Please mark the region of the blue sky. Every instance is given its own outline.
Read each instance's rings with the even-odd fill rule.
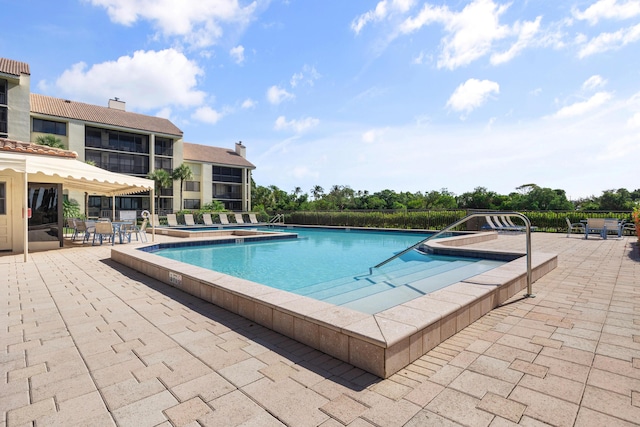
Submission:
[[[30,63],[32,92],[106,106],[109,98],[117,97],[127,102],[127,110],[168,118],[182,130],[186,142],[233,148],[236,140],[246,144],[248,157],[257,167],[253,177],[260,186],[275,185],[286,191],[346,184],[355,190],[428,191],[446,189],[458,195],[481,186],[505,195],[524,183],[563,189],[571,199],[601,194],[604,189],[639,189],[640,119],[640,0],[508,1],[497,0],[433,1],[255,0],[0,0],[5,19],[0,41],[0,56]]]

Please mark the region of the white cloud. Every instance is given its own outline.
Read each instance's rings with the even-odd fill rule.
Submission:
[[[626,45],[640,40],[640,24],[616,31],[612,33],[602,33],[592,39],[581,48],[578,53],[579,58],[583,58],[598,53],[618,49]]]
[[[575,8],[572,11],[572,15],[579,20],[586,20],[592,25],[597,24],[599,20],[604,19],[619,19],[617,20],[628,19],[640,15],[640,1],[636,0],[619,1],[617,0],[599,0],[590,6],[582,12]]]
[[[188,59],[181,53],[172,48],[160,51],[135,51],[132,56],[123,56],[114,61],[105,62],[88,67],[84,62],[76,63],[56,80],[55,85],[60,93],[70,98],[100,105],[106,104],[107,100],[116,96],[125,101],[128,109],[152,110],[176,105],[188,107],[202,105],[206,93],[197,89],[198,78],[205,73],[195,62]]]
[[[584,101],[579,102],[563,107],[551,117],[564,119],[565,118],[580,116],[597,108],[611,99],[611,94],[607,92],[598,92],[588,99]]]
[[[245,59],[244,54],[244,48],[242,45],[238,45],[240,46],[233,47],[229,52],[230,55],[238,65],[243,63]]]
[[[368,144],[370,144],[381,140],[385,133],[386,133],[387,129],[372,129],[367,131],[362,134],[362,141]]]
[[[480,80],[472,78],[458,86],[447,102],[447,106],[456,111],[467,113],[483,105],[493,93],[498,94],[499,92],[499,87],[498,83],[488,80]]]
[[[312,87],[317,79],[318,80],[321,76],[314,67],[309,65],[305,64],[300,72],[293,75],[290,81],[290,85],[294,88],[300,84],[300,83],[304,83]]]
[[[244,109],[249,109],[254,108],[257,104],[257,102],[250,98],[248,98],[242,102],[241,107]]]
[[[172,109],[168,107],[166,107],[161,109],[154,115],[157,117],[163,118],[171,121]]]
[[[138,1],[126,0],[89,0],[91,4],[105,8],[112,21],[129,27],[140,20],[150,21],[160,34],[166,37],[180,37],[187,43],[193,46],[201,48],[215,44],[223,34],[223,25],[229,25],[236,31],[247,25],[250,21],[257,8],[257,2],[253,2],[242,8],[237,0],[182,0],[178,1],[170,0]]]
[[[602,78],[600,75],[593,75],[583,83],[582,88],[586,90],[589,90],[604,86],[607,82],[607,80]]]
[[[395,13],[405,13],[414,5],[415,1],[413,0],[382,0],[377,4],[375,9],[368,11],[354,19],[351,24],[351,28],[356,34],[360,33],[364,26],[371,22],[378,22],[386,19]]]
[[[274,85],[269,88],[266,95],[268,100],[271,104],[277,105],[286,100],[293,99],[295,96],[284,89]]]
[[[627,122],[627,125],[631,128],[640,128],[640,111],[639,113],[635,113]]]
[[[465,6],[462,11],[458,12],[451,11],[448,6],[434,6],[427,3],[417,15],[406,19],[399,27],[400,34],[408,34],[418,30],[424,26],[434,23],[441,23],[444,27],[446,34],[442,41],[442,50],[437,63],[438,67],[452,69],[467,65],[481,57],[490,53],[498,41],[516,37],[516,41],[504,52],[493,54],[491,61],[494,65],[509,61],[521,51],[530,45],[539,42],[535,38],[540,28],[541,17],[537,17],[534,21],[515,22],[512,26],[500,24],[500,18],[507,10],[510,4],[498,5],[491,0],[475,0]]]
[[[279,116],[276,120],[274,127],[275,130],[291,130],[297,133],[301,133],[318,125],[319,123],[319,119],[309,117],[298,120],[293,119],[289,121],[287,121],[285,116]]]
[[[223,114],[207,106],[205,106],[197,109],[192,116],[195,119],[199,121],[211,124],[216,124],[223,116]]]
[[[495,53],[492,55],[490,60],[493,65],[496,65],[508,62],[524,49],[533,44],[535,37],[539,32],[540,28],[541,17],[537,17],[535,21],[525,21],[524,23],[516,22],[513,27],[513,32],[519,35],[516,42],[512,44],[509,49],[501,53]]]

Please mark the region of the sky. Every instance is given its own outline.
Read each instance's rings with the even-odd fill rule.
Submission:
[[[372,193],[386,189],[411,192],[448,191],[458,195],[481,187],[505,195],[526,184],[565,190],[570,199],[601,195],[606,189],[640,189],[640,0],[463,0],[459,1],[365,0],[0,0],[4,23],[0,38],[0,56],[29,63],[31,72],[31,92],[104,106],[114,97],[126,102],[127,111],[167,118],[184,132],[184,141],[233,149],[238,140],[247,147],[247,157],[256,167],[253,176],[258,186],[274,185],[288,192],[338,185]]]

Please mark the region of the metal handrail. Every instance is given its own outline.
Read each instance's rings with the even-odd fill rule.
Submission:
[[[445,228],[398,253],[369,269],[371,275],[374,268],[378,268],[416,248],[430,240],[440,236],[450,230],[466,222],[470,219],[476,217],[489,216],[493,215],[508,216],[510,217],[515,216],[521,218],[524,222],[526,226],[526,246],[527,268],[527,293],[524,297],[534,297],[532,290],[531,254],[531,224],[529,219],[523,214],[516,212],[485,212],[481,213],[472,213],[446,227]]]
[[[269,220],[270,225],[271,224],[278,223],[284,223],[284,218],[285,218],[284,214],[276,214],[274,217]]]

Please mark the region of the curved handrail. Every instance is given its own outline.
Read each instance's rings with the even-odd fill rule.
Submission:
[[[430,240],[440,236],[443,234],[475,217],[489,216],[493,215],[510,216],[508,217],[515,216],[521,218],[524,222],[526,226],[526,246],[527,268],[527,293],[524,297],[534,297],[532,290],[531,254],[531,224],[529,218],[522,214],[517,212],[485,212],[481,213],[472,213],[446,227],[445,228],[398,253],[369,269],[371,275],[374,268],[378,268],[416,248]]]

